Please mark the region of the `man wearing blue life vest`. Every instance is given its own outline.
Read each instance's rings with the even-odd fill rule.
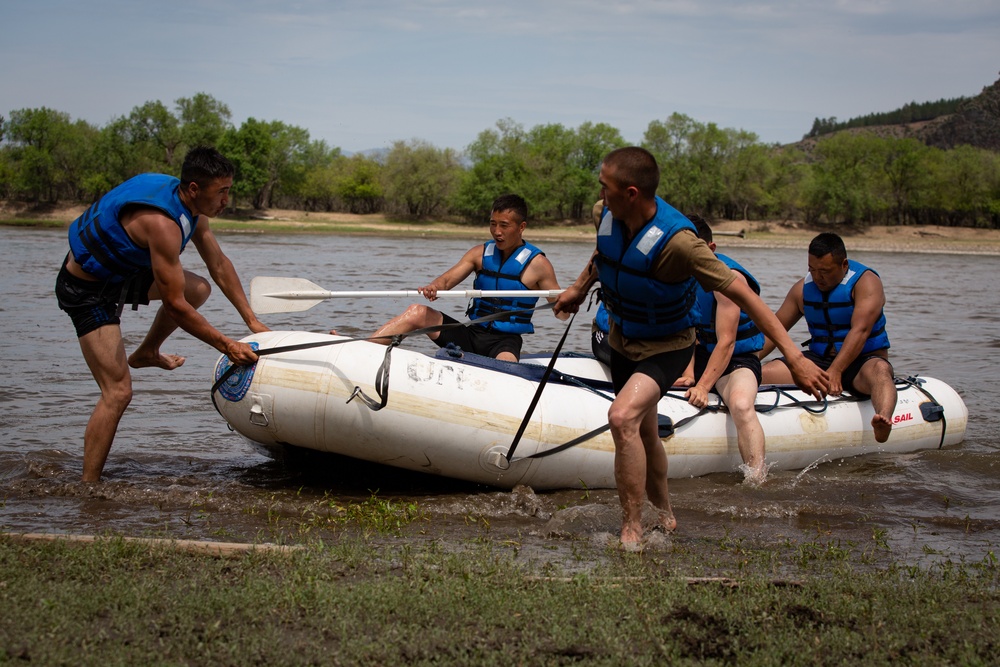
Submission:
[[[184,357],[161,353],[160,346],[178,326],[228,356],[235,364],[252,364],[258,357],[250,345],[226,337],[196,311],[207,300],[212,286],[203,278],[182,268],[179,255],[190,240],[205,262],[211,276],[253,333],[269,330],[253,313],[233,264],[222,251],[209,226],[208,218],[217,216],[226,208],[234,173],[233,164],[213,148],[193,148],[184,159],[180,179],[161,174],[140,174],[110,190],[69,226],[69,251],[60,269],[55,288],[59,306],[72,318],[84,357],[101,393],[84,432],[83,482],[99,482],[122,415],[132,399],[130,368],[154,367],[172,371],[184,363]],[[120,326],[120,315],[125,304],[132,304],[134,310],[158,298],[162,303],[144,340],[127,358]]]
[[[764,482],[767,474],[764,433],[755,409],[755,402],[761,379],[761,363],[755,353],[763,348],[765,337],[746,313],[724,294],[706,291],[699,284],[697,302],[700,314],[696,323],[697,344],[691,366],[678,384],[690,386],[685,395],[693,406],[704,409],[708,404],[708,394],[714,388],[722,398],[736,426],[738,448],[744,464],[744,483],[757,486]],[[701,216],[689,215],[698,235],[724,264],[734,271],[734,280],[746,283],[756,294],[760,295],[760,285],[747,269],[727,256],[717,252],[711,228]]]
[[[436,300],[438,291],[450,290],[472,274],[476,274],[473,287],[479,290],[560,290],[552,264],[537,247],[524,241],[522,237],[526,227],[527,205],[521,196],[509,194],[498,198],[493,202],[490,219],[491,241],[475,246],[465,253],[459,262],[429,284],[417,289],[430,301]],[[537,302],[537,297],[513,298],[474,298],[466,314],[473,320],[509,311],[509,316],[492,319],[484,324],[455,326],[426,334],[441,348],[453,343],[464,351],[508,361],[519,361],[522,345],[522,334],[532,333],[531,312]],[[378,337],[373,341],[389,345],[392,336],[420,329],[458,323],[455,319],[423,304],[413,304],[405,311],[382,326],[373,336]],[[567,319],[569,314],[562,314],[559,319]]]
[[[556,313],[576,313],[591,287],[599,280],[610,319],[611,374],[616,396],[607,414],[615,447],[615,478],[623,513],[620,543],[627,549],[640,548],[643,535],[642,512],[647,496],[655,511],[657,528],[670,532],[678,525],[669,502],[667,456],[658,432],[657,403],[686,368],[694,350],[696,317],[696,280],[706,291],[719,291],[739,305],[765,334],[771,335],[788,357],[794,375],[803,389],[821,398],[827,375],[803,356],[774,315],[745,282],[736,281],[734,273],[697,237],[690,221],[656,195],[660,171],[652,154],[638,146],[614,150],[605,157],[600,170],[601,195],[606,208],[597,233],[597,248],[580,276],[555,302]]]
[[[828,394],[839,397],[845,388],[860,397],[870,397],[876,413],[871,421],[876,442],[885,442],[890,435],[897,396],[892,365],[888,359],[889,342],[883,310],[886,301],[882,281],[875,271],[854,260],[849,260],[843,240],[835,233],[821,233],[812,240],[808,249],[808,274],[793,285],[776,315],[787,330],[804,316],[811,336],[806,355],[829,374]],[[782,384],[790,381],[785,359],[778,358],[763,366],[763,384]],[[769,339],[758,356],[762,359],[775,348]]]

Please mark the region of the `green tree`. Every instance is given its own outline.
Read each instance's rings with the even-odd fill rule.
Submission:
[[[198,93],[190,98],[180,98],[175,101],[179,113],[181,142],[189,149],[200,146],[217,146],[226,131],[231,128],[231,113],[228,106],[205,93]]]
[[[886,178],[880,155],[881,146],[877,137],[866,132],[835,134],[816,143],[815,153],[817,160],[812,169],[812,179],[806,196],[810,210],[815,218],[824,218],[830,222],[851,225],[868,224],[889,206],[877,194],[887,189],[884,184]]]
[[[159,101],[149,101],[140,106],[134,107],[128,117],[129,129],[131,133],[130,139],[137,149],[137,154],[145,158],[141,167],[143,172],[158,172],[175,174],[179,173],[180,162],[184,156],[177,156],[178,148],[182,142],[179,119]]]
[[[239,129],[227,131],[220,142],[219,149],[236,165],[236,176],[233,188],[234,195],[249,198],[253,209],[263,209],[271,206],[273,197],[284,189],[284,193],[293,196],[306,179],[301,158],[307,151],[310,139],[306,130],[276,121],[269,122],[248,118]]]
[[[440,150],[426,142],[415,140],[410,142],[396,141],[387,154],[381,171],[386,210],[412,216],[428,216],[444,212],[461,175],[461,169],[455,152],[450,149]]]
[[[97,135],[96,129],[83,121],[72,122],[68,114],[43,107],[34,109],[23,109],[12,111],[5,130],[6,142],[5,149],[12,174],[9,184],[10,195],[36,201],[56,202],[61,198],[75,199],[82,195],[80,185],[91,166],[90,157]]]
[[[341,169],[336,181],[336,194],[343,202],[349,212],[358,214],[375,213],[381,210],[383,202],[383,193],[381,185],[381,171],[382,167],[377,161],[360,154],[356,154],[347,159],[340,162]]]
[[[464,174],[453,201],[453,207],[471,220],[480,221],[488,218],[493,201],[500,195],[506,193],[518,193],[524,191],[529,172],[526,157],[526,133],[521,125],[508,118],[496,122],[496,130],[486,130],[480,133],[475,141],[467,147],[465,154],[472,165]]]
[[[918,203],[922,192],[931,187],[928,155],[933,149],[912,138],[887,138],[881,140],[883,151],[882,167],[886,176],[887,194],[890,204],[888,223],[902,225],[911,223],[915,207]]]

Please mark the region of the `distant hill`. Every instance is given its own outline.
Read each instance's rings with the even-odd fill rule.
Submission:
[[[865,132],[887,137],[915,138],[931,146],[946,149],[965,144],[975,147],[1000,152],[1000,78],[991,85],[986,87],[979,95],[959,101],[955,112],[927,120],[879,125],[870,125],[837,130],[841,132]],[[816,142],[829,134],[821,134],[817,136],[808,136],[794,145],[810,154]],[[816,120],[820,125],[824,121]]]
[[[941,148],[951,148],[964,144],[1000,152],[1000,78],[990,86],[984,88],[981,94],[963,103],[955,114],[946,117],[925,131],[924,141],[929,145]]]

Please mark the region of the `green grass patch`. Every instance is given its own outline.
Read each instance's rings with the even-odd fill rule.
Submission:
[[[992,664],[999,649],[1000,581],[995,557],[976,564],[946,564],[928,569],[893,566],[871,571],[855,569],[839,552],[801,559],[794,548],[763,553],[746,546],[720,545],[722,553],[740,552],[745,562],[735,577],[722,580],[688,578],[713,558],[673,549],[639,555],[605,551],[603,564],[584,573],[569,573],[524,559],[515,544],[480,539],[461,545],[386,541],[391,528],[374,541],[359,537],[319,542],[289,554],[253,551],[231,558],[215,558],[110,538],[88,545],[63,542],[23,543],[0,537],[0,662],[89,665],[124,664],[578,665],[747,664]],[[368,517],[400,516],[400,509],[369,505]],[[787,572],[776,579],[776,566]]]
[[[0,225],[4,226],[19,227],[50,228],[63,228],[68,227],[70,221],[43,219],[29,219],[7,219],[0,221]]]

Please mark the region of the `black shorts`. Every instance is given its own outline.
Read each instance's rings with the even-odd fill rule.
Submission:
[[[493,358],[504,352],[509,352],[519,359],[523,342],[521,335],[489,331],[486,327],[477,325],[466,325],[453,327],[443,330],[434,341],[440,347],[445,347],[449,344],[453,344],[468,352]],[[458,320],[442,313],[443,324],[457,324]]]
[[[608,333],[595,326],[592,329],[592,336],[591,340],[592,346],[592,352],[596,359],[606,365],[610,366],[611,360],[611,348],[608,339]]]
[[[612,348],[610,368],[613,386],[616,394],[620,392],[634,373],[639,372],[651,377],[659,386],[661,397],[667,393],[686,368],[691,359],[694,345],[678,350],[654,355],[639,361],[632,361],[622,355]]]
[[[754,353],[733,354],[728,365],[720,377],[723,377],[730,374],[734,371],[741,368],[748,368],[754,373],[758,386],[761,384],[762,377],[761,362]],[[711,354],[704,345],[697,345],[695,352],[695,379],[700,378],[704,372]]]
[[[55,291],[59,307],[70,316],[76,330],[77,336],[81,337],[103,326],[120,324],[120,311],[119,304],[131,303],[136,310],[139,304],[145,305],[149,303],[149,291],[153,283],[152,271],[148,271],[125,282],[91,281],[81,279],[69,273],[65,267],[65,260],[57,276]]]
[[[874,352],[859,355],[843,372],[841,376],[842,386],[858,398],[869,398],[869,395],[859,391],[855,388],[853,382],[864,364],[871,359],[875,358],[883,360],[890,365],[890,374],[894,374],[891,364],[888,359]],[[806,358],[812,361],[823,370],[827,370],[835,358],[821,356],[809,350],[802,352]],[[786,364],[784,357],[780,357],[779,360]]]

